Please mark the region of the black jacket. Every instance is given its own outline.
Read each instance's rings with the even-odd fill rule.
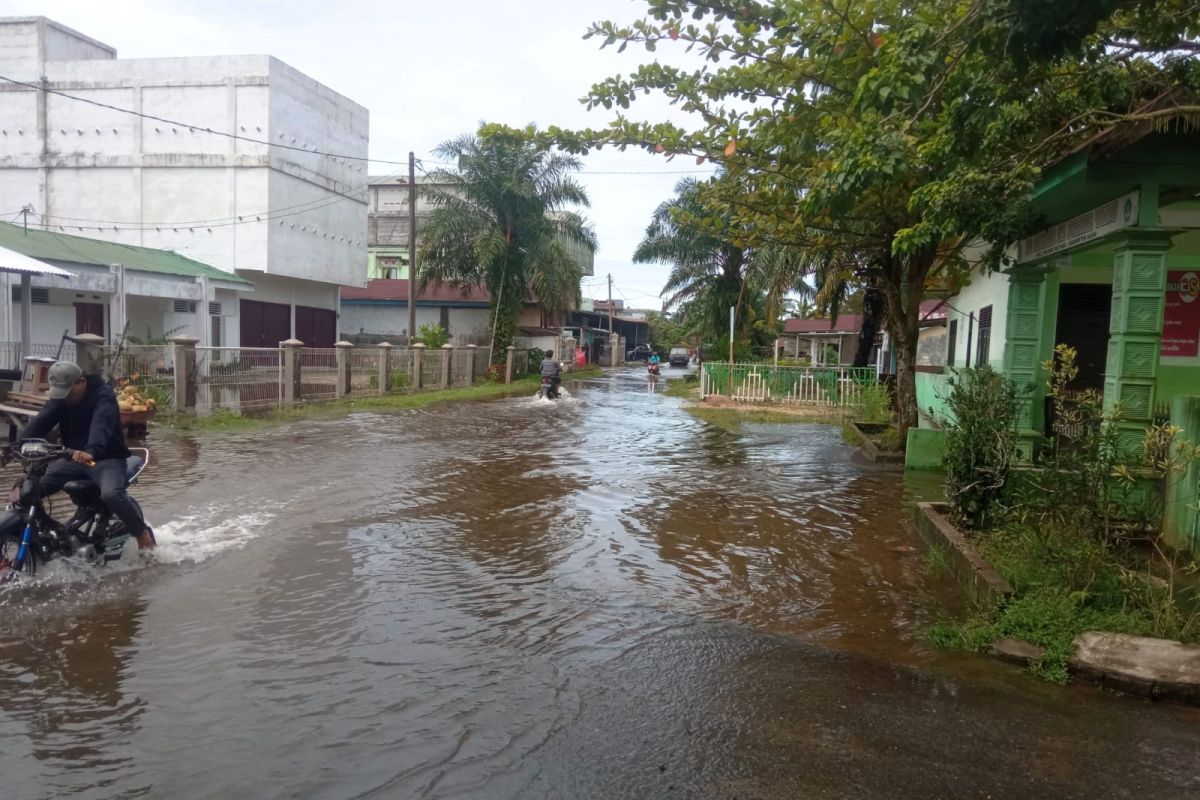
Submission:
[[[65,447],[90,453],[97,460],[116,458],[127,458],[130,454],[125,441],[116,394],[113,389],[96,376],[87,376],[87,391],[79,405],[69,406],[62,400],[48,400],[41,410],[22,432],[20,439],[44,438],[58,425],[62,443]]]

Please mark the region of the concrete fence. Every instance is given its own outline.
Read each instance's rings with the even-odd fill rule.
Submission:
[[[431,352],[422,343],[403,348],[386,343],[363,348],[343,341],[330,348],[309,348],[296,339],[285,341],[275,348],[200,347],[195,337],[174,337],[169,344],[120,349],[105,345],[101,339],[79,342],[77,359],[86,372],[105,372],[118,381],[132,383],[161,407],[189,413],[208,414],[221,409],[238,412],[259,410],[321,400],[372,396],[470,386],[486,375],[491,361],[488,347],[447,345]],[[515,353],[510,347],[506,383],[511,381]]]

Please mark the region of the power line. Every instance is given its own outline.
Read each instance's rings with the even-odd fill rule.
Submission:
[[[110,104],[40,85],[0,75],[0,80],[16,85],[124,114],[161,123],[232,139],[286,150],[350,161],[407,166],[407,161],[375,158],[339,153],[300,146],[282,144],[268,140],[215,129],[207,126],[184,122]],[[609,171],[603,170],[580,170],[580,174],[605,175],[655,175],[708,173],[712,170],[698,169],[682,170]],[[426,162],[439,166],[455,167],[453,163],[430,160]]]
[[[301,146],[288,145],[229,132],[216,130],[206,126],[186,123],[117,106],[32,83],[17,80],[0,74],[0,80],[13,84],[121,113],[170,125],[188,128],[190,132],[198,130],[211,134],[241,141],[350,161],[399,165],[408,163],[404,162],[335,153]]]

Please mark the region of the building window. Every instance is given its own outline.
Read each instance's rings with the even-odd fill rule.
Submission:
[[[977,343],[976,360],[977,366],[982,366],[989,363],[990,348],[990,335],[992,323],[992,306],[989,305],[981,309],[979,313],[979,330]]]
[[[951,367],[954,365],[956,353],[956,344],[958,324],[958,320],[950,320],[948,327],[947,342],[946,361],[946,365]]]
[[[196,309],[196,301],[181,300],[177,299],[174,301],[173,308],[175,313],[195,313]]]
[[[213,316],[217,316],[221,315],[222,311],[222,306],[220,302],[209,302],[208,307],[209,315]]]

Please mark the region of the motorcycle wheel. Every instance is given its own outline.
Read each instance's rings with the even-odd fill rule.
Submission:
[[[0,538],[0,585],[16,577],[18,573],[12,568],[12,563],[16,558],[21,542],[20,537],[4,536]],[[36,575],[37,558],[34,552],[30,551],[26,556],[22,571],[31,576]]]

